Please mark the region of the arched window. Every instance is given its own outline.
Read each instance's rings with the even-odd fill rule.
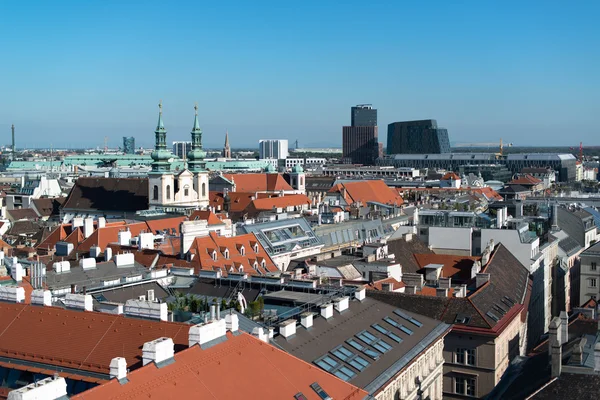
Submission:
[[[189,195],[189,189],[187,185],[184,188],[184,197],[188,197]]]
[[[245,249],[242,245],[240,248],[240,253],[243,257],[245,254]]]
[[[202,183],[202,188],[201,193],[202,191],[202,197],[206,197],[206,183]]]
[[[159,196],[158,192],[159,190],[157,185],[154,185],[153,190],[153,198],[154,200],[158,200],[158,196]]]
[[[304,185],[304,177],[301,176],[299,179],[300,179],[300,183],[299,184],[300,186]]]
[[[171,199],[170,186],[171,185],[167,185],[166,188],[166,199],[169,200]]]

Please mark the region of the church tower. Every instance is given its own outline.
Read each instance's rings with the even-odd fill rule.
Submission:
[[[152,169],[149,173],[149,205],[154,207],[159,206],[165,206],[174,201],[174,176],[171,170],[171,162],[172,154],[167,150],[166,139],[166,132],[162,117],[162,100],[159,104],[159,117],[155,133],[155,149],[151,155],[153,161],[151,165]]]
[[[222,156],[225,158],[230,159],[231,157],[231,152],[228,135],[228,131],[226,131],[226,134],[224,147],[222,152]]]
[[[306,194],[305,185],[305,173],[302,166],[300,164],[296,164],[292,169],[292,171],[290,174],[290,184],[297,194]]]
[[[202,145],[202,132],[199,126],[198,115],[198,106],[195,104],[195,115],[193,128],[191,132],[191,151],[187,154],[188,160],[188,165],[189,171],[193,174],[194,190],[198,196],[197,206],[201,208],[207,208],[209,204],[209,192],[208,173],[202,167],[206,154],[203,150]]]

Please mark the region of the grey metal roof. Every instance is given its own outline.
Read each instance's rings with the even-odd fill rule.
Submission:
[[[380,218],[373,220],[356,220],[344,222],[337,224],[327,224],[314,227],[315,234],[327,247],[332,246],[339,246],[344,245],[352,241],[365,241],[368,237],[368,232],[376,233],[376,236],[370,236],[374,239],[382,238],[385,234],[385,230]]]
[[[322,246],[323,244],[316,235],[305,218],[298,218],[270,221],[246,225],[239,225],[238,230],[242,233],[254,233],[263,246],[270,255],[275,255],[293,251],[299,247],[303,249],[308,248]]]

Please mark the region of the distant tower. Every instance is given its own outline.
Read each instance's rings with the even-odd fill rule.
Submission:
[[[305,194],[306,190],[305,189],[305,174],[303,168],[300,164],[297,164],[292,168],[292,172],[290,173],[291,183],[290,181],[292,187],[297,193],[301,194]]]
[[[162,206],[174,202],[174,177],[171,171],[171,166],[170,159],[172,156],[167,149],[166,140],[166,130],[163,123],[162,114],[162,100],[159,104],[159,117],[155,133],[155,149],[151,155],[153,160],[152,165],[152,169],[149,173],[149,204],[152,206]]]
[[[225,144],[222,152],[222,156],[229,159],[230,157],[231,159],[231,152],[228,135],[228,131],[226,131],[226,133]]]
[[[195,115],[193,128],[191,132],[191,151],[187,154],[188,160],[188,167],[190,172],[194,175],[193,182],[194,190],[198,195],[198,206],[204,208],[208,207],[209,203],[208,174],[202,167],[202,164],[206,154],[203,150],[202,141],[202,132],[199,126],[198,115],[198,106],[194,105]]]
[[[14,123],[11,128],[12,132],[12,160],[16,159],[15,158],[15,128]]]

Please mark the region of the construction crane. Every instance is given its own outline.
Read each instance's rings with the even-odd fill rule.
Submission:
[[[108,141],[108,137],[106,135],[104,138],[104,153],[106,154],[108,150],[108,144],[107,146]]]
[[[504,155],[503,154],[504,147],[503,140],[504,139],[500,138],[499,149],[499,153],[495,154],[500,156]],[[508,143],[507,145],[508,147],[512,147],[513,145],[512,143]]]

